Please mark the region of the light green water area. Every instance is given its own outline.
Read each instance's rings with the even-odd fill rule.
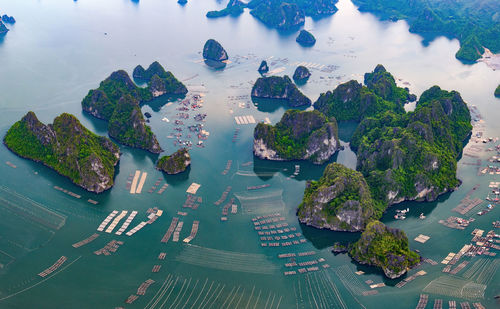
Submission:
[[[478,158],[482,167],[492,163],[486,160],[497,153],[487,151],[494,143],[483,144],[472,137],[458,166],[458,176],[464,183],[454,192],[431,203],[407,203],[389,208],[382,221],[407,233],[411,247],[419,250],[423,257],[439,262],[435,265],[424,263],[408,275],[424,270],[426,275],[418,277],[401,288],[395,286],[401,280],[387,280],[379,270],[355,264],[347,255],[330,253],[334,241],[350,242],[360,235],[317,230],[299,225],[295,212],[302,197],[306,180],[320,178],[324,167],[302,162],[265,162],[252,157],[253,124],[238,125],[233,117],[251,115],[258,121],[278,122],[285,109],[254,106],[250,99],[251,86],[258,76],[257,69],[261,60],[267,59],[274,74],[291,74],[299,63],[306,64],[313,73],[309,82],[299,88],[314,101],[321,93],[353,78],[362,82],[363,75],[381,62],[396,77],[398,84],[418,95],[436,83],[446,90],[458,90],[471,107],[473,104],[482,116],[474,131],[484,132],[484,136],[500,136],[500,100],[494,98],[493,91],[500,82],[500,74],[483,64],[463,65],[453,57],[459,47],[458,41],[440,37],[424,47],[420,36],[409,33],[406,22],[382,22],[371,14],[360,13],[349,0],[339,0],[338,13],[319,20],[306,19],[305,29],[312,30],[318,42],[313,48],[302,48],[295,41],[296,34],[282,34],[259,23],[247,11],[239,17],[210,20],[205,17],[206,11],[223,8],[226,1],[192,0],[182,7],[175,0],[0,0],[0,12],[12,15],[18,20],[0,41],[0,135],[29,110],[33,110],[44,124],[65,111],[76,115],[87,128],[106,136],[106,124],[82,113],[80,103],[90,88],[96,88],[113,71],[124,68],[130,75],[136,65],[146,66],[157,60],[188,86],[188,96],[203,93],[203,108],[189,112],[190,118],[185,120],[183,138],[189,133],[185,126],[196,123],[193,118],[196,113],[206,113],[204,127],[210,134],[203,148],[192,146],[192,165],[188,173],[168,177],[153,168],[158,156],[121,146],[122,155],[116,174],[116,185],[107,192],[96,196],[73,185],[45,166],[15,156],[4,147],[0,147],[0,308],[415,308],[421,293],[429,295],[428,309],[439,298],[447,309],[448,301],[480,303],[487,308],[499,308],[494,298],[500,292],[499,257],[480,256],[462,258],[470,263],[456,275],[442,272],[445,265],[440,263],[450,252],[456,253],[470,242],[472,229],[492,230],[494,220],[499,220],[498,207],[482,217],[475,213],[486,207],[486,201],[465,216],[452,211],[476,184],[480,185],[470,197],[484,199],[492,189],[487,186],[500,177],[489,174],[478,176]],[[143,111],[152,113],[151,126],[161,145],[169,154],[178,148],[168,136],[176,133],[174,123],[180,105],[163,99],[143,106]],[[222,70],[212,70],[201,61],[201,50],[206,39],[216,38],[228,51],[231,62]],[[272,241],[257,233],[252,218],[279,212],[277,224],[288,224],[286,233],[273,235]],[[147,219],[147,209],[158,207],[163,215],[131,236],[114,234],[132,211],[138,211],[128,230]],[[347,144],[356,124],[340,123],[340,138],[347,147],[332,159],[355,169],[356,157]],[[101,222],[113,211],[129,211],[111,233],[96,231]],[[476,220],[465,230],[448,228],[437,222],[451,216],[474,217]],[[141,194],[130,194],[126,183],[137,170],[148,173]],[[194,182],[201,185],[195,197],[202,197],[198,209],[184,208],[187,188]],[[177,241],[160,242],[175,217],[184,223]],[[307,273],[285,276],[284,271],[297,270],[301,266],[286,268],[285,263],[314,261],[317,264],[302,267],[319,267]],[[261,242],[274,242],[274,236],[294,234],[294,238],[280,242],[298,240],[291,246],[261,247]],[[110,255],[93,253],[113,240],[124,242]],[[148,278],[154,281],[132,304],[124,303]],[[410,207],[408,218],[402,221],[393,220],[395,210]],[[49,268],[63,255],[67,259],[43,279],[38,274]],[[237,214],[229,207],[227,221],[221,221],[223,208],[234,198]],[[199,221],[198,233],[188,245],[182,241],[189,236],[194,221]],[[94,241],[75,249],[72,245],[97,233],[100,235]],[[224,203],[215,205],[227,186],[233,187]],[[413,240],[420,234],[431,236],[425,245]],[[78,199],[53,188],[58,186],[82,196]],[[365,281],[382,282],[387,286],[373,289]],[[296,258],[279,258],[277,254],[296,253]],[[247,186],[271,185],[259,190],[247,190]],[[169,184],[162,195],[157,193],[164,184]],[[293,177],[296,165],[300,166],[299,176]],[[224,175],[228,159],[233,163]],[[158,272],[151,272],[155,265],[161,266]],[[164,260],[157,259],[160,253],[166,253]],[[96,206],[86,201],[92,199],[98,201]],[[298,255],[304,252],[314,251],[313,255]],[[159,181],[153,193],[148,192]]]

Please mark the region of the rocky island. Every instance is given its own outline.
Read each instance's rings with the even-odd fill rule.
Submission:
[[[322,177],[317,181],[309,181],[307,182],[302,203],[299,205],[297,213],[300,222],[317,228],[338,231],[358,232],[363,230],[369,221],[380,218],[384,209],[384,204],[374,200],[371,195],[369,187],[361,173],[337,163],[331,163],[325,169]]]
[[[267,62],[264,60],[263,60],[260,65],[258,69],[258,71],[260,74],[264,74],[268,72],[269,70],[269,68]]]
[[[251,94],[252,98],[278,99],[286,101],[288,106],[293,107],[309,106],[311,103],[310,99],[303,94],[286,74],[284,77],[272,76],[258,78],[252,88]]]
[[[248,3],[247,7],[251,10],[250,13],[256,18],[268,26],[283,31],[295,29],[304,24],[305,16],[316,17],[330,15],[334,14],[337,10],[335,4],[339,1],[335,0],[319,0],[321,1],[311,0],[253,0]]]
[[[207,60],[213,60],[211,61],[221,62],[227,60],[228,60],[228,54],[219,42],[213,39],[208,39],[210,40],[207,40],[203,48],[203,58]]]
[[[500,84],[495,90],[494,95],[496,96],[494,97],[500,98]]]
[[[409,269],[417,265],[420,261],[419,255],[409,249],[408,240],[406,234],[401,230],[389,228],[379,221],[372,221],[367,225],[366,229],[362,234],[360,239],[350,247],[349,254],[353,259],[361,264],[365,264],[381,268],[386,276],[391,279],[397,278],[403,275]]]
[[[305,47],[309,47],[313,46],[316,42],[316,40],[314,36],[309,32],[305,30],[301,30],[299,34],[296,39],[296,42]]]
[[[189,167],[191,163],[191,159],[188,151],[185,147],[177,151],[169,156],[164,156],[159,159],[156,165],[157,169],[158,169],[170,175],[177,174],[185,171]]]
[[[0,21],[0,34],[4,34],[8,32],[9,30],[1,20]]]
[[[337,124],[334,118],[328,119],[323,115],[317,111],[309,111],[287,110],[284,114],[279,122],[274,126],[262,123],[257,124],[254,130],[254,145],[253,147],[254,155],[262,159],[279,161],[292,160],[308,160],[316,164],[321,164],[325,162],[338,150],[340,146],[338,138]]]
[[[1,17],[1,20],[5,23],[12,24],[16,23],[16,21],[14,17],[13,16],[9,16],[5,14]]]
[[[155,62],[146,70],[140,66],[136,67],[134,71],[136,78],[147,81],[148,85],[146,88],[140,88],[131,80],[127,72],[120,70],[112,73],[108,78],[101,82],[99,88],[89,91],[88,95],[83,99],[82,104],[83,110],[94,117],[108,121],[108,130],[111,136],[119,142],[129,146],[136,147],[147,150],[154,153],[158,153],[162,151],[155,136],[151,131],[150,127],[146,125],[144,118],[140,109],[140,104],[151,100],[156,97],[164,95],[181,95],[187,92],[186,87],[173,76],[171,72],[166,72],[160,64]]]
[[[492,53],[500,53],[500,24],[498,20],[498,12],[500,12],[500,1],[494,0],[479,0],[459,1],[437,0],[432,1],[422,0],[388,0],[384,1],[374,0],[353,0],[354,4],[358,6],[361,12],[372,12],[382,19],[389,19],[395,21],[402,19],[406,20],[410,26],[410,32],[421,34],[431,39],[438,35],[455,38],[460,41],[460,49],[456,54],[456,58],[466,63],[476,62],[484,52],[484,47],[488,48]]]
[[[357,170],[363,173],[370,187],[375,198],[393,204],[408,200],[427,201],[435,200],[439,195],[455,189],[460,183],[456,176],[457,161],[461,153],[466,139],[470,136],[472,127],[470,123],[471,117],[467,106],[458,92],[441,90],[437,85],[422,93],[414,112],[398,114],[391,111],[387,111],[375,117],[368,117],[359,124],[351,140],[351,147],[357,151]]]
[[[311,75],[311,74],[307,67],[303,66],[298,66],[295,71],[293,77],[294,81],[303,83],[307,82],[307,81]]]
[[[314,108],[329,116],[333,116],[339,121],[346,121],[351,120],[360,121],[366,117],[377,115],[386,111],[391,111],[397,114],[404,114],[404,104],[415,100],[415,96],[410,94],[408,90],[397,86],[394,78],[382,65],[378,65],[372,73],[365,74],[365,87],[354,80],[341,84],[335,89],[322,94],[314,104]]]
[[[155,61],[145,70],[140,64],[135,68],[133,72],[133,77],[138,80],[144,81],[148,83],[148,88],[153,97],[158,97],[164,95],[185,95],[188,91],[184,84],[182,84],[170,71],[166,72],[159,62]]]
[[[28,112],[24,117],[10,128],[3,139],[4,144],[13,152],[20,156],[43,164],[51,168],[60,174],[67,177],[75,184],[91,192],[99,193],[111,188],[114,182],[115,168],[120,156],[119,149],[110,139],[96,135],[87,129],[72,115],[64,113],[54,119],[53,124],[46,125],[40,122],[34,112]]]
[[[233,16],[237,16],[243,13],[246,6],[247,5],[239,0],[229,0],[228,4],[227,4],[226,8],[223,9],[218,11],[209,11],[206,15],[206,17],[211,18],[215,18],[227,16],[229,15]]]

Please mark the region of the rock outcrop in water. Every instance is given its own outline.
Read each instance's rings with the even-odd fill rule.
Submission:
[[[358,232],[363,230],[369,221],[380,218],[384,209],[384,205],[372,199],[370,190],[362,174],[337,163],[331,163],[325,169],[322,177],[317,181],[308,181],[304,194],[303,200],[298,209],[297,214],[300,222],[317,228],[338,231]]]
[[[295,29],[304,24],[305,16],[317,17],[334,14],[337,10],[336,6],[337,0],[257,0],[253,0],[248,3],[247,7],[251,10],[251,14],[256,18],[268,26],[280,30],[288,30]]]
[[[295,71],[293,77],[293,79],[297,82],[306,82],[309,78],[311,75],[310,71],[304,66],[298,66]]]
[[[367,225],[366,230],[362,233],[361,237],[357,242],[353,244],[349,251],[350,256],[359,263],[373,266],[380,267],[388,278],[393,279],[400,277],[409,269],[417,265],[420,261],[419,255],[409,249],[408,240],[406,234],[401,230],[389,228],[379,221],[372,221]]]
[[[309,47],[313,46],[316,42],[316,40],[314,36],[309,32],[305,30],[301,30],[299,34],[296,39],[296,42],[303,46],[308,47]]]
[[[0,34],[6,34],[9,30],[0,19]]]
[[[218,11],[209,11],[206,15],[206,17],[211,18],[215,18],[222,17],[230,15],[235,17],[243,13],[244,9],[247,5],[239,0],[229,0],[228,4],[227,4],[226,8],[223,9]]]
[[[135,68],[133,72],[133,78],[144,81],[148,83],[148,88],[151,93],[153,97],[158,97],[164,95],[185,95],[188,91],[184,84],[179,81],[170,71],[166,72],[159,62],[155,61],[145,70],[140,64]]]
[[[321,164],[325,162],[338,150],[340,146],[338,138],[337,124],[334,118],[328,119],[320,113],[316,111],[307,111],[289,110],[284,113],[281,120],[275,126],[259,123],[254,130],[254,145],[253,147],[254,155],[262,159],[279,161],[290,160],[308,160],[316,164]]]
[[[43,164],[51,168],[60,174],[67,177],[75,184],[91,192],[99,193],[111,188],[114,182],[115,165],[119,162],[119,148],[108,138],[95,135],[87,129],[72,115],[64,113],[54,119],[53,124],[46,125],[40,122],[34,112],[28,112],[22,119],[14,124],[8,131],[3,140],[4,144],[13,152],[20,156]]]
[[[101,82],[99,88],[89,91],[88,95],[82,100],[82,107],[84,111],[97,118],[108,121],[108,128],[110,135],[119,142],[133,147],[137,147],[155,153],[161,152],[161,149],[155,136],[151,131],[150,127],[146,125],[139,104],[149,101],[156,97],[163,95],[184,95],[187,91],[186,87],[173,76],[171,72],[166,72],[159,63],[155,62],[146,70],[141,66],[136,67],[134,71],[134,76],[147,82],[148,86],[144,88],[137,87],[126,72],[121,70],[112,73],[108,78]],[[122,103],[118,111],[126,112],[126,115],[133,118],[128,118],[114,111],[118,109],[119,102]],[[111,119],[114,121],[111,125]]]
[[[333,116],[339,121],[344,121],[351,120],[360,121],[366,117],[374,116],[387,111],[391,111],[398,114],[404,114],[404,103],[415,100],[415,96],[410,94],[408,90],[397,86],[393,77],[383,66],[378,65],[372,73],[365,74],[365,87],[354,80],[341,84],[335,89],[322,94],[314,104],[314,108],[329,116]]]
[[[272,76],[258,78],[252,88],[251,97],[255,98],[276,99],[285,100],[290,107],[294,107],[309,106],[311,103],[310,99],[303,94],[291,80],[286,74],[284,77]]]
[[[269,68],[267,62],[264,60],[263,60],[260,65],[258,69],[258,71],[260,74],[264,74],[268,72],[269,70]]]
[[[495,97],[500,98],[500,84],[496,89],[494,93]]]
[[[183,148],[177,151],[169,156],[164,156],[159,159],[157,163],[156,167],[167,174],[171,174],[171,175],[180,173],[185,171],[189,167],[191,163],[191,159],[188,150]]]
[[[227,60],[228,60],[228,55],[227,53],[220,43],[213,39],[209,39],[205,44],[203,50],[203,58],[209,60],[220,62]]]
[[[376,199],[392,204],[408,200],[427,201],[435,200],[439,195],[455,189],[460,183],[456,176],[457,161],[462,151],[465,141],[470,135],[472,127],[470,123],[471,117],[467,106],[458,92],[441,90],[437,85],[422,93],[414,112],[398,114],[388,111],[377,116],[365,118],[358,126],[351,140],[351,147],[357,151],[357,170],[363,173]]]
[[[1,19],[4,23],[13,24],[16,22],[15,18],[13,16],[9,16],[5,14],[1,17]]]

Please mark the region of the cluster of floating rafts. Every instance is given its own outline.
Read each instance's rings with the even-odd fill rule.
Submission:
[[[393,217],[398,220],[402,220],[406,219],[406,215],[409,211],[409,208],[401,210],[400,209],[396,210],[396,215]]]

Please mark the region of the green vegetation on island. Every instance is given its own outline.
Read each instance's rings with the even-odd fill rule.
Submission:
[[[227,60],[228,60],[228,54],[219,42],[213,39],[208,39],[210,40],[207,40],[203,48],[203,57],[204,59],[213,61],[220,62]]]
[[[357,151],[357,170],[363,173],[371,189],[374,198],[392,204],[407,200],[434,200],[441,194],[456,188],[461,183],[456,177],[457,160],[463,148],[463,143],[470,134],[472,127],[470,123],[471,119],[468,107],[458,92],[441,90],[438,86],[434,86],[422,94],[413,112],[398,114],[390,110],[373,117],[365,118],[358,126],[351,140],[351,147]]]
[[[494,95],[496,96],[494,97],[500,98],[500,84],[495,90]]]
[[[124,95],[117,103],[112,115],[108,122],[108,132],[110,136],[125,145],[136,148],[144,149],[154,153],[160,153],[162,150],[157,140],[150,127],[146,125],[145,121],[140,108],[139,102],[129,95]]]
[[[340,145],[338,139],[337,124],[334,118],[327,119],[326,117],[317,111],[309,111],[287,110],[284,114],[279,122],[274,126],[262,123],[257,124],[254,130],[254,155],[262,159],[282,161],[285,160],[309,160],[316,164],[321,164],[328,160],[339,148]]]
[[[0,21],[0,34],[4,34],[8,32],[9,30],[1,20]]]
[[[420,261],[419,255],[409,249],[408,239],[404,231],[387,227],[382,223],[378,221],[372,221],[367,225],[365,230],[362,234],[360,239],[350,247],[349,254],[354,260],[360,263],[378,267],[382,269],[387,277],[393,279],[400,277],[409,269],[417,265]]]
[[[288,30],[295,29],[304,24],[305,16],[317,17],[334,14],[338,10],[335,5],[339,0],[251,0],[246,4],[239,0],[230,0],[225,8],[218,11],[210,11],[205,15],[209,18],[216,18],[230,15],[237,16],[241,14],[247,6],[250,10],[250,14],[268,26],[280,30]]]
[[[258,78],[252,88],[251,97],[253,98],[278,99],[285,100],[290,107],[298,107],[311,105],[311,101],[301,92],[286,74],[284,77],[273,76],[267,77],[262,77]]]
[[[309,47],[313,46],[316,42],[316,40],[314,36],[309,32],[305,30],[301,30],[299,34],[296,39],[296,42],[305,47]]]
[[[402,19],[406,20],[410,26],[410,31],[415,33],[434,36],[441,35],[458,39],[461,47],[456,55],[457,59],[467,62],[474,62],[480,58],[484,51],[484,47],[489,49],[494,53],[500,53],[500,9],[500,0],[460,0],[456,1],[442,0],[435,0],[431,1],[425,0],[353,0],[353,3],[359,6],[359,10],[365,12],[372,12],[383,19],[397,20]]]
[[[184,95],[187,91],[186,87],[174,77],[172,73],[167,71],[157,62],[153,62],[146,71],[140,64],[134,70],[134,77],[146,81],[148,85],[144,88],[138,87],[130,78],[126,71],[121,70],[114,72],[107,78],[101,82],[99,88],[90,91],[82,102],[82,109],[94,117],[108,121],[108,128],[109,134],[119,142],[123,144],[147,150],[154,153],[158,153],[162,151],[155,136],[147,125],[140,109],[140,104],[150,101],[154,98],[164,95]]]
[[[410,94],[408,89],[398,87],[395,82],[394,78],[382,65],[378,65],[372,73],[365,74],[365,87],[354,80],[349,81],[338,86],[335,90],[322,93],[318,99],[314,104],[314,108],[329,116],[333,116],[339,121],[346,121],[351,120],[360,121],[367,117],[371,117],[387,111],[391,111],[397,114],[404,114],[404,103],[415,100],[415,96]]]
[[[185,147],[177,151],[169,156],[164,156],[159,159],[156,166],[160,170],[171,175],[180,173],[185,171],[189,167],[191,163],[191,159],[188,151]]]
[[[325,169],[322,177],[317,181],[308,181],[306,187],[302,203],[299,205],[297,213],[300,222],[318,228],[324,228],[339,231],[344,231],[355,232],[364,230],[365,226],[369,221],[379,219],[385,209],[385,204],[372,198],[369,186],[361,173],[337,163],[330,163]]]
[[[82,125],[77,118],[70,114],[64,113],[54,119],[53,124],[45,125],[39,121],[34,112],[28,112],[24,117],[10,128],[3,139],[4,144],[13,152],[20,156],[43,164],[53,169],[60,174],[67,177],[75,184],[89,191],[99,193],[111,188],[114,182],[115,166],[119,160],[119,148],[108,138],[99,136],[91,132]]]
[[[227,16],[229,15],[233,16],[237,16],[243,13],[246,6],[247,5],[239,0],[229,0],[228,4],[227,4],[226,8],[223,9],[218,11],[209,11],[206,15],[206,17],[211,18],[215,18]]]
[[[294,81],[299,82],[306,82],[309,78],[311,75],[311,74],[307,67],[303,66],[298,66],[295,71],[293,77]]]

